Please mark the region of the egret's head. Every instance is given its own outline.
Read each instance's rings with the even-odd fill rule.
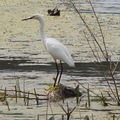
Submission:
[[[31,17],[23,19],[22,21],[24,21],[32,19],[37,19],[37,20],[42,17],[41,15],[37,13],[38,14],[35,14]]]

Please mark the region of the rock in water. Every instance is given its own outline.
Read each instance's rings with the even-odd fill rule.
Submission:
[[[64,99],[73,97],[77,97],[78,95],[78,97],[82,96],[82,94],[79,90],[79,89],[78,85],[76,88],[71,88],[73,87],[66,86],[62,84],[57,84],[54,88],[53,86],[48,89],[48,93],[51,100],[54,101],[58,101]]]

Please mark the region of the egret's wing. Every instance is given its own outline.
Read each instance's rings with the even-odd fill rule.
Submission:
[[[56,40],[52,38],[49,38],[46,42],[47,52],[48,50],[49,54],[51,54],[54,59],[58,59],[63,61],[70,65],[70,66],[74,66],[74,63],[72,59],[71,55],[68,50],[63,44]]]

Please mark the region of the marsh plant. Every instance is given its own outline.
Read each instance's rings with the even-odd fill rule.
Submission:
[[[83,16],[80,6],[78,6],[78,4],[73,0],[64,0],[66,1],[62,1],[67,7],[67,9],[72,8],[78,15],[80,19],[83,23],[86,29],[86,31],[83,31],[83,33],[88,44],[92,52],[94,57],[97,64],[97,68],[98,66],[100,70],[100,72],[104,78],[107,83],[108,87],[109,87],[109,91],[107,93],[111,99],[117,103],[117,105],[120,105],[120,96],[119,89],[116,82],[115,73],[118,66],[119,61],[117,60],[116,60],[117,62],[112,61],[112,57],[113,57],[107,48],[108,48],[106,44],[105,38],[103,32],[101,25],[96,12],[95,11],[94,7],[91,1],[92,0],[86,0],[87,4],[88,3],[93,15],[95,20],[96,20],[97,24],[96,30],[98,27],[99,31],[99,39],[96,35],[87,22],[84,18],[84,14]],[[105,71],[103,67],[103,60],[105,64],[106,63],[108,72]]]

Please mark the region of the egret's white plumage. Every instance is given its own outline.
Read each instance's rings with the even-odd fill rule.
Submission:
[[[74,62],[71,56],[71,55],[66,47],[60,42],[53,38],[49,38],[45,35],[44,30],[44,22],[42,16],[40,14],[36,14],[32,16],[32,17],[24,19],[23,20],[35,19],[39,21],[40,23],[40,28],[41,38],[44,46],[46,50],[53,58],[56,64],[57,69],[57,73],[56,80],[57,78],[59,73],[58,68],[56,61],[57,59],[61,61],[63,61],[69,65],[70,66],[75,66]],[[60,81],[61,76],[60,74],[59,83]],[[62,71],[61,69],[61,75],[62,73],[63,69]],[[61,66],[62,68],[62,64],[61,62]]]
[[[58,60],[56,59],[63,61],[69,65],[70,66],[74,66],[74,63],[70,54],[67,48],[61,43],[55,39],[53,38],[47,38],[46,43],[46,48],[49,53],[53,58],[54,60]]]

